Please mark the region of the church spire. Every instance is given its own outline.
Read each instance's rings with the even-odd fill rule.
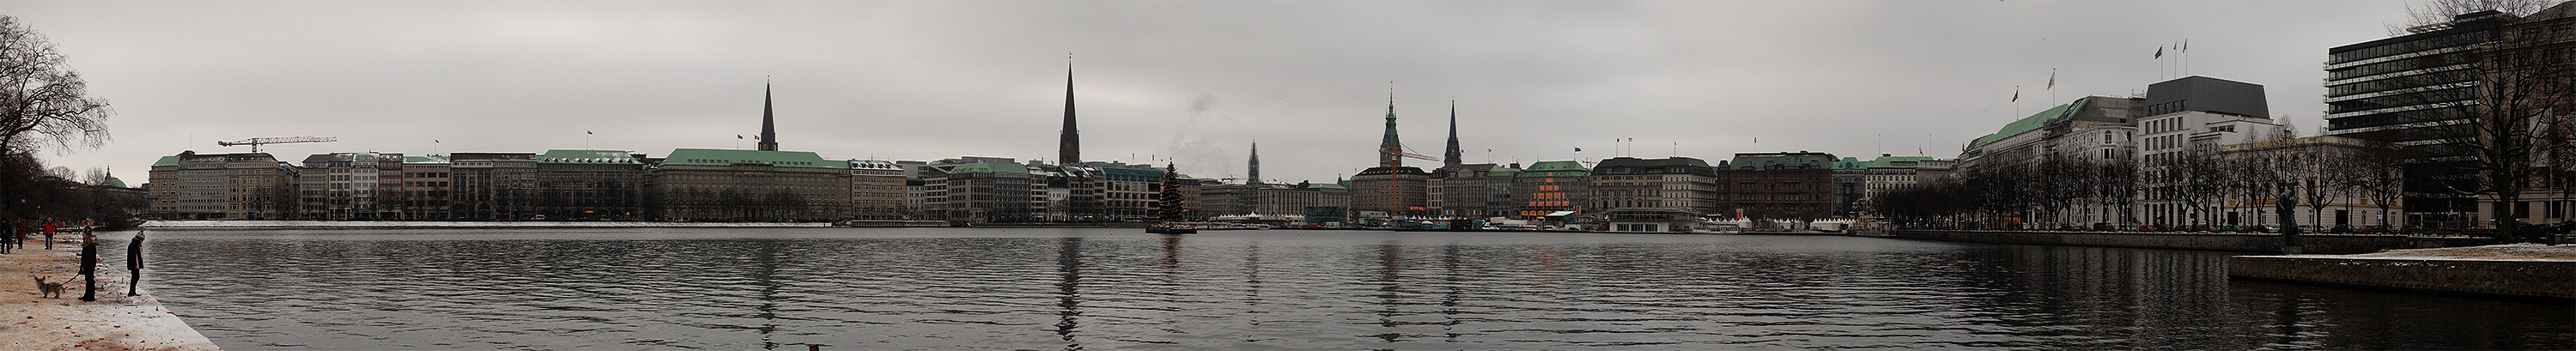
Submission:
[[[1059,164],[1071,165],[1080,163],[1078,130],[1076,120],[1076,112],[1074,100],[1073,79],[1069,55],[1068,60],[1067,83],[1064,112],[1060,137]]]
[[[1458,132],[1455,101],[1453,100],[1452,105],[1448,139],[1444,156],[1444,166],[1456,166],[1463,163],[1462,158],[1463,151],[1460,144]]]
[[[1248,160],[1248,179],[1247,184],[1262,184],[1262,180],[1260,176],[1260,162],[1258,156],[1258,143],[1256,141],[1251,144],[1251,151]]]
[[[1380,148],[1380,165],[1387,167],[1391,170],[1401,165],[1402,146],[1398,137],[1394,104],[1394,92],[1391,86],[1386,116],[1386,128]]]
[[[778,151],[777,137],[775,131],[770,84],[765,78],[764,87],[764,93],[762,130],[759,137],[758,148],[763,151]]]

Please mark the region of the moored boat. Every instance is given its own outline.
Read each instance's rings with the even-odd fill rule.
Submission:
[[[1151,226],[1145,229],[1148,233],[1177,235],[1178,234],[1194,234],[1198,231],[1197,227],[1191,225],[1179,223],[1164,223]]]

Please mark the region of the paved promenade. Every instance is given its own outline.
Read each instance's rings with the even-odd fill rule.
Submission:
[[[0,256],[0,350],[217,350],[211,342],[153,299],[149,290],[142,291],[143,296],[126,296],[128,277],[123,260],[102,260],[99,268],[98,301],[80,302],[82,284],[78,279],[78,234],[58,234],[55,249],[45,251],[41,236],[29,240],[25,247]],[[62,298],[42,298],[31,276],[45,276],[50,281],[67,281]],[[101,252],[123,251],[122,240],[118,240],[119,245],[102,245]],[[101,233],[119,239],[131,233]],[[151,266],[144,273],[149,278]]]

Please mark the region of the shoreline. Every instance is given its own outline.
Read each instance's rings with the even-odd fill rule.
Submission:
[[[2576,280],[2566,279],[2576,275],[2576,245],[2505,244],[2485,246],[2387,251],[2378,253],[2350,255],[2270,255],[2229,257],[2228,274],[2231,278],[2279,281],[2325,285],[2525,298],[2553,299],[2564,301],[2576,300]]]
[[[297,229],[533,229],[556,228],[824,228],[833,227],[828,223],[723,223],[701,222],[468,222],[422,221],[411,222],[397,221],[268,221],[234,220],[178,221],[155,220],[141,224],[138,228],[152,230],[274,230]]]
[[[17,308],[0,308],[11,313],[0,317],[9,320],[7,325],[0,325],[0,349],[17,350],[220,350],[217,346],[146,292],[139,296],[124,296],[130,278],[121,260],[103,259],[99,266],[97,301],[78,301],[82,286],[77,279],[78,235],[58,235],[54,250],[45,250],[41,234],[31,238],[24,249],[14,249],[0,258],[0,284],[0,304]],[[32,275],[69,279],[61,298],[43,298],[37,291]],[[110,250],[123,250],[123,246],[101,243],[102,257]]]

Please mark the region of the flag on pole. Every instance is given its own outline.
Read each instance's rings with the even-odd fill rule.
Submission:
[[[737,139],[744,139],[744,136],[742,135],[737,135]]]
[[[2182,44],[2180,48],[2180,52],[2183,53],[2187,53],[2188,49],[2188,39],[2186,39]]]
[[[2017,102],[2018,98],[2018,92],[2017,88],[2011,99],[2012,102]]]
[[[2054,82],[2055,71],[2053,68],[2047,83],[2047,89],[2053,90]]]
[[[758,136],[752,136],[751,139],[754,140],[760,140],[760,137]]]
[[[2154,55],[2155,60],[2156,59],[2161,59],[2161,55],[2162,56],[2164,51],[2164,47],[2159,47],[2159,48]]]
[[[1579,152],[1583,150],[1582,149],[1578,147],[1575,147],[1574,150],[1575,152]]]
[[[585,133],[586,135],[590,135],[595,134],[594,132],[590,131],[585,131]]]

